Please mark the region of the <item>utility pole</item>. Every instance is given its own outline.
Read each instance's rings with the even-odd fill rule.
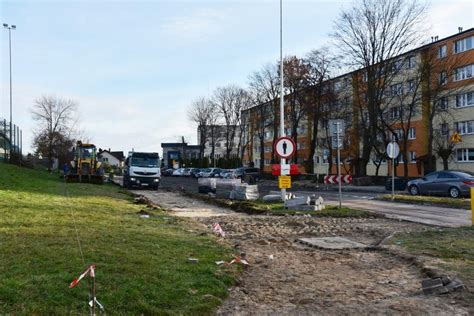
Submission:
[[[286,137],[284,127],[284,93],[283,88],[284,90],[283,57],[283,46],[282,42],[283,38],[283,21],[282,16],[283,18],[282,5],[282,0],[280,0],[280,137]],[[286,198],[286,189],[281,189],[281,196],[283,203]],[[286,159],[281,157],[281,165],[286,164]]]
[[[5,29],[8,29],[9,37],[9,65],[10,85],[10,111],[9,136],[10,144],[9,157],[11,162],[11,153],[13,148],[12,141],[12,132],[13,128],[12,117],[12,66],[11,45],[11,29],[15,30],[16,29],[16,25],[9,25],[4,23],[3,25]]]

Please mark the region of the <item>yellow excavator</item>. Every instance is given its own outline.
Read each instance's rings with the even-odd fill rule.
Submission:
[[[103,176],[102,172],[101,163],[97,159],[97,150],[95,145],[91,144],[85,144],[80,141],[77,141],[74,160],[70,162],[71,167],[69,171],[66,175],[66,181],[69,182],[91,183],[98,184],[103,184]]]

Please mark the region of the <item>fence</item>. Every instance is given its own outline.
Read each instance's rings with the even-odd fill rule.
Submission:
[[[9,161],[12,154],[22,155],[22,130],[16,125],[11,123],[5,119],[0,118],[0,160]]]

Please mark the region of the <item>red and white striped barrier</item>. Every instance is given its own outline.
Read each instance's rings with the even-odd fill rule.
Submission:
[[[324,183],[327,184],[338,184],[339,182],[339,176],[335,175],[331,175],[333,176],[325,176],[324,179]],[[341,175],[340,177],[342,180],[341,184],[342,183],[348,184],[352,182],[352,176],[350,175]]]
[[[95,271],[94,273],[95,267],[95,265],[90,265],[79,277],[75,279],[70,283],[69,288],[72,288],[76,286],[82,278],[83,279],[89,272],[90,277],[94,278],[95,276]]]
[[[214,223],[212,226],[212,228],[217,235],[219,235],[224,238],[225,237],[225,233],[224,231],[219,224],[220,223]]]

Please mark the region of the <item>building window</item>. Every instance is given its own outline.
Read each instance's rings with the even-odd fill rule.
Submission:
[[[439,77],[438,81],[440,85],[443,85],[447,83],[447,72],[445,71],[443,71],[439,73]]]
[[[461,149],[457,149],[456,152],[456,160],[459,162],[467,162],[474,161],[474,148],[463,148]]]
[[[447,46],[445,45],[441,45],[443,46],[438,47],[438,58],[442,58],[447,57]]]
[[[474,67],[474,64],[471,64],[461,67],[455,69],[454,74],[454,80],[457,81],[463,80],[467,79],[472,78],[473,71]]]
[[[415,66],[416,61],[415,60],[415,56],[409,56],[407,60],[407,68],[410,69],[414,68]]]
[[[454,52],[457,53],[463,52],[472,49],[474,46],[474,36],[472,36],[456,41],[454,44]]]
[[[408,131],[408,139],[416,139],[416,129],[412,127],[412,129],[411,127]]]
[[[398,83],[390,86],[390,95],[393,96],[402,95],[403,93],[403,87],[402,83]]]
[[[454,125],[455,129],[459,134],[463,135],[470,134],[474,134],[474,121],[470,120],[472,121],[468,121],[456,122]]]
[[[264,146],[264,152],[268,152],[267,153],[272,151],[272,147],[270,146]]]
[[[409,80],[408,83],[408,88],[409,92],[414,92],[415,90],[415,81],[413,80]]]
[[[401,107],[392,107],[390,110],[390,115],[392,119],[400,118],[401,116]]]
[[[393,130],[393,132],[391,134],[391,140],[394,141],[398,141],[403,139],[404,135],[403,129],[395,129],[397,130]],[[382,138],[377,137],[378,140],[382,141]],[[379,136],[381,136],[380,134]]]
[[[449,131],[449,127],[448,123],[442,123],[441,126],[441,135],[446,136],[448,135]]]
[[[270,165],[271,164],[271,160],[269,159],[265,159],[264,164],[266,165]]]
[[[297,150],[304,149],[305,147],[305,143],[297,143]]]
[[[456,107],[462,107],[473,106],[474,104],[474,92],[468,92],[462,94],[456,95]]]
[[[409,154],[410,163],[411,162],[413,163],[416,162],[416,152],[412,151],[410,151]]]
[[[404,154],[400,152],[398,156],[395,161],[397,162],[395,163],[403,164],[404,162],[403,155]]]
[[[444,110],[446,110],[448,107],[448,98],[446,97],[440,97],[442,98],[438,99],[438,105],[439,109]]]

